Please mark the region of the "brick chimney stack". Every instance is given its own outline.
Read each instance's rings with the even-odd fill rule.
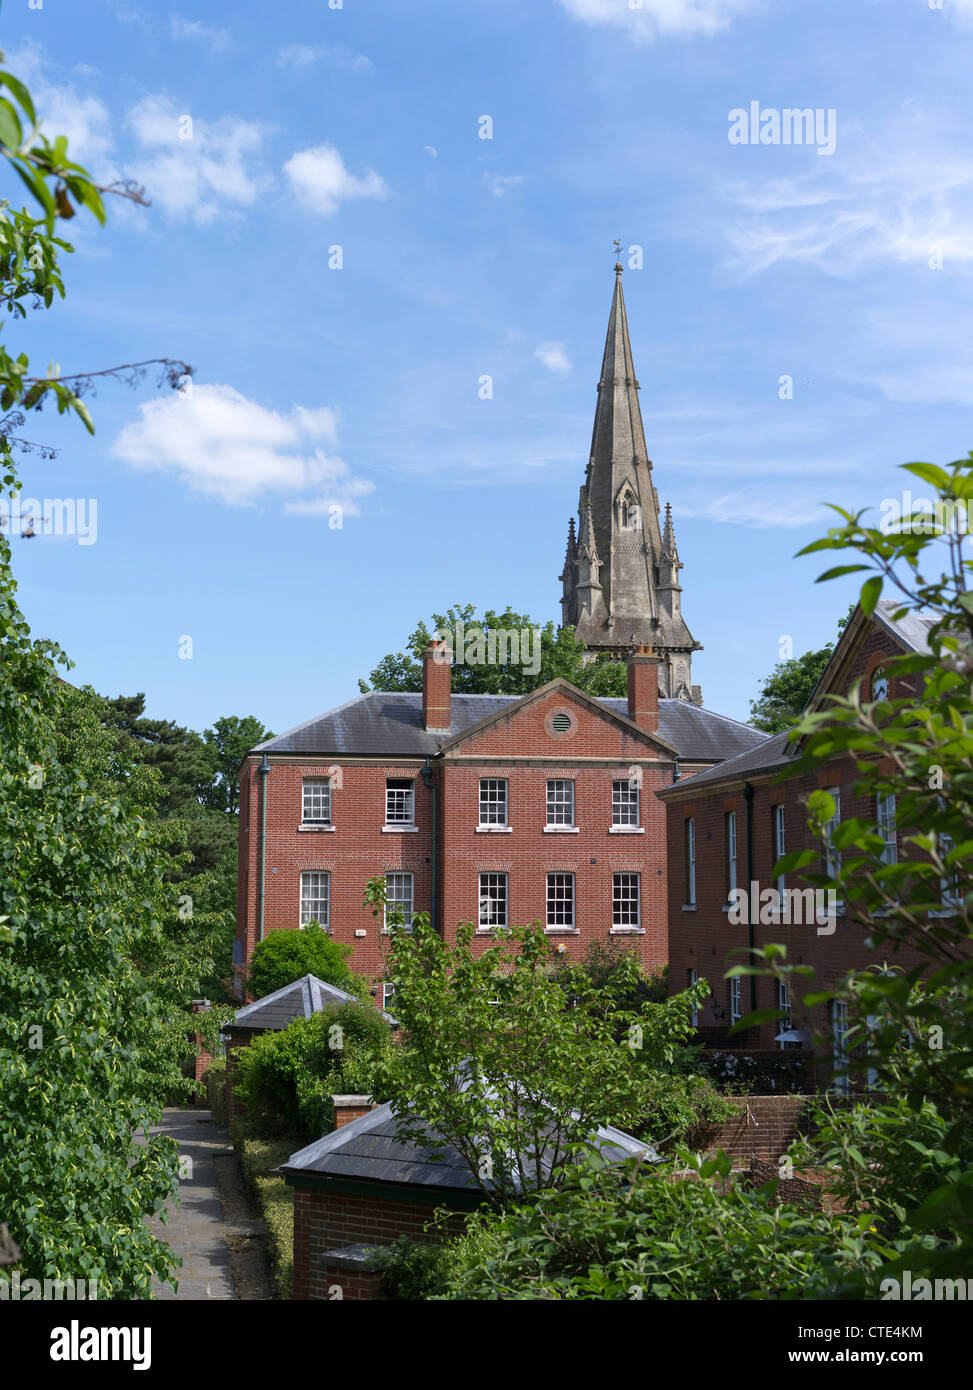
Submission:
[[[334,1128],[338,1129],[365,1114],[369,1113],[376,1106],[372,1096],[359,1094],[333,1094],[332,1098],[334,1110]]]
[[[451,724],[450,698],[451,694],[451,656],[445,640],[431,640],[423,655],[423,697],[422,706],[424,727],[428,730],[444,731],[449,729]]]
[[[628,685],[628,717],[641,727],[652,732],[658,732],[658,701],[659,695],[658,668],[662,659],[644,646],[631,652],[627,663]]]

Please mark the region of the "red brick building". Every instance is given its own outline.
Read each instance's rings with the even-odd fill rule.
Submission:
[[[764,734],[681,699],[658,699],[657,659],[641,651],[630,655],[628,699],[594,699],[560,679],[522,697],[451,695],[451,668],[441,643],[425,653],[423,694],[370,692],[262,745],[247,756],[240,773],[238,964],[248,961],[255,943],[272,930],[293,930],[314,919],[352,949],[351,968],[375,981],[383,978],[383,926],[362,903],[368,878],[385,875],[389,897],[409,912],[427,912],[448,939],[461,922],[473,922],[485,943],[496,927],[540,921],[571,959],[582,958],[591,942],[620,937],[633,940],[646,968],[668,960],[665,808],[655,794],[675,780],[766,741]]]
[[[798,753],[784,733],[660,792],[668,813],[670,989],[676,993],[698,978],[706,978],[713,991],[697,1017],[703,1040],[735,1047],[781,1048],[807,1045],[801,1039],[780,1039],[780,1033],[830,1031],[837,1059],[846,1020],[839,1006],[833,1017],[825,1014],[823,1005],[806,1019],[793,1017],[794,1027],[769,1021],[746,1035],[727,1036],[731,1024],[751,1010],[792,1006],[774,980],[723,977],[731,965],[747,963],[745,948],[783,941],[793,962],[814,967],[819,985],[831,986],[848,968],[882,964],[884,956],[871,947],[865,930],[851,923],[839,903],[834,914],[798,924],[793,920],[809,916],[794,892],[810,887],[797,873],[777,882],[772,875],[773,864],[786,852],[818,846],[807,827],[806,797],[818,787],[831,791],[837,803],[836,820],[858,816],[874,821],[885,833],[889,861],[903,852],[891,797],[878,806],[853,791],[858,778],[852,759],[837,759],[820,772],[779,780]],[[891,657],[926,650],[927,622],[913,615],[894,622],[895,604],[880,604],[872,618],[855,609],[808,706],[815,708],[829,692],[846,694],[855,681],[862,681],[862,699],[898,698],[907,693],[903,680],[889,680],[882,670]],[[780,892],[784,915],[745,911],[742,923],[731,922],[731,894],[755,883],[758,894],[770,887]],[[914,954],[902,949],[892,963],[907,967],[918,963]]]

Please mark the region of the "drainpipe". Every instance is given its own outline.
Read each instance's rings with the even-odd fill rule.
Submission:
[[[266,751],[259,769],[262,780],[261,803],[260,862],[260,881],[258,927],[258,941],[262,941],[264,937],[264,917],[265,895],[266,861],[266,822],[267,800],[267,778],[270,768]]]
[[[746,806],[747,862],[747,890],[749,906],[748,917],[748,925],[750,955],[749,964],[753,966],[754,930],[753,858],[753,808],[755,792],[753,785],[748,782],[743,785],[743,794]],[[750,1012],[756,1011],[756,976],[750,975]]]
[[[430,789],[432,796],[432,823],[431,868],[432,883],[431,900],[431,922],[433,930],[437,930],[437,857],[438,823],[437,809],[438,805],[438,790],[434,780],[430,760],[427,755],[426,764],[420,771],[426,787]]]

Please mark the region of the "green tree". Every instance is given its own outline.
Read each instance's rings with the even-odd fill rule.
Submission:
[[[673,1089],[691,1028],[690,1005],[708,993],[705,981],[663,1003],[624,1007],[637,992],[640,972],[631,955],[616,963],[610,981],[596,984],[585,966],[562,966],[550,938],[536,925],[496,933],[496,945],[474,951],[472,925],[459,925],[454,946],[444,942],[423,914],[414,914],[412,930],[404,930],[401,914],[387,905],[383,879],[370,880],[365,897],[377,915],[386,912],[392,934],[387,971],[395,986],[395,1010],[404,1034],[390,1061],[386,1089],[396,1104],[399,1135],[436,1147],[435,1133],[457,1148],[487,1199],[501,1205],[521,1191],[560,1185],[577,1156],[588,1149],[597,1126],[612,1122],[662,1144],[669,1138],[670,1109],[660,1102],[658,1076],[665,1072]]]
[[[210,751],[214,774],[205,796],[206,804],[213,808],[233,815],[237,814],[239,789],[237,779],[240,765],[251,748],[275,736],[255,716],[227,716],[217,720],[213,728],[206,730],[203,736],[206,748]]]
[[[310,973],[327,983],[351,992],[364,988],[359,978],[349,969],[347,961],[352,952],[350,947],[336,941],[317,922],[310,922],[301,930],[274,929],[257,944],[252,952],[247,990],[257,998],[262,998]]]
[[[556,629],[552,621],[540,627],[529,616],[513,612],[508,606],[502,613],[489,608],[479,615],[473,605],[454,605],[441,614],[433,614],[431,629],[421,620],[407,641],[406,650],[387,654],[371,672],[367,682],[359,679],[359,689],[364,693],[369,690],[417,692],[422,690],[422,654],[435,632],[447,633],[456,657],[452,669],[452,686],[454,693],[523,695],[560,676],[593,696],[626,696],[627,674],[624,664],[610,661],[600,654],[593,660],[585,660],[586,648],[570,628]],[[492,632],[536,633],[531,640],[526,661],[522,644],[520,662],[504,664],[473,660],[477,634]],[[463,642],[457,640],[458,624],[462,624]],[[469,653],[471,659],[458,660]]]
[[[777,734],[793,726],[803,713],[834,651],[834,643],[829,643],[817,651],[807,651],[800,656],[780,662],[764,681],[758,699],[750,702],[750,724],[770,734]],[[838,634],[842,633],[854,608],[853,604],[847,615],[838,621]]]
[[[136,1135],[157,1122],[163,1101],[181,1085],[170,1001],[192,988],[172,973],[162,993],[138,967],[136,955],[151,950],[174,903],[164,876],[169,860],[154,831],[158,780],[152,770],[128,758],[101,726],[102,706],[94,692],[70,687],[56,673],[68,660],[53,642],[33,639],[17,602],[9,538],[0,528],[0,1000],[0,1209],[27,1276],[98,1279],[100,1297],[150,1297],[152,1275],[169,1278],[175,1261],[168,1247],[151,1234],[143,1218],[161,1207],[177,1187],[177,1146],[157,1136],[137,1144]],[[40,206],[41,216],[5,203],[0,213],[0,298],[12,323],[64,294],[58,256],[73,249],[53,229],[83,206],[103,222],[102,190],[67,155],[67,140],[40,136],[31,95],[16,77],[0,71],[0,152]],[[0,359],[0,456],[4,491],[11,496],[20,489],[13,451],[53,453],[18,434],[29,412],[53,402],[61,414],[72,410],[93,430],[82,396],[96,375],[137,380],[144,363],[69,378],[32,376],[27,356],[1,346]],[[175,383],[190,369],[163,360],[164,374]]]

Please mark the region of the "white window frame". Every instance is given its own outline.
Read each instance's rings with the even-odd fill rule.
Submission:
[[[876,818],[878,830],[884,841],[884,846],[881,858],[883,864],[890,865],[897,863],[896,798],[894,792],[880,793],[876,799]]]
[[[835,1071],[832,1084],[835,1093],[845,1095],[850,1092],[850,1077],[848,1071],[850,1059],[845,1038],[848,1031],[848,1019],[847,1002],[843,1000],[832,1000],[831,1008],[832,1055]]]
[[[637,784],[633,786],[631,778],[612,780],[612,825],[616,827],[639,828],[641,824],[640,815],[640,792]]]
[[[695,817],[689,817],[685,822],[686,883],[687,891],[687,906],[696,906],[696,865],[695,842]]]
[[[385,876],[386,903],[385,926],[388,930],[388,906],[398,906],[403,908],[405,920],[401,929],[408,932],[412,931],[412,918],[415,912],[415,876],[412,871],[388,871]],[[391,880],[396,880],[394,887],[402,892],[398,895],[393,896]],[[403,891],[408,887],[408,897]]]
[[[727,856],[728,874],[728,890],[731,892],[737,888],[737,840],[736,811],[729,811],[726,816]]]
[[[548,778],[546,789],[546,826],[557,828],[575,828],[575,779],[561,778]]]
[[[633,871],[619,871],[612,874],[612,931],[621,933],[641,931],[641,874]],[[621,922],[617,920],[620,909],[634,902],[634,921]],[[634,880],[634,898],[625,895],[625,888],[631,889],[631,883],[622,885],[621,880]]]
[[[324,931],[330,931],[330,871],[322,870],[307,870],[300,873],[300,906],[299,925],[302,930],[309,922],[317,921]],[[310,907],[312,903],[323,906],[323,919],[318,910],[311,911]],[[312,888],[316,888],[318,892],[311,892]]]
[[[730,1019],[731,1025],[739,1021],[743,1017],[742,1005],[741,976],[733,976],[730,980]]]
[[[478,796],[478,824],[482,826],[508,826],[509,796],[508,778],[480,778]]]
[[[546,931],[553,932],[576,931],[576,894],[575,875],[569,872],[559,871],[550,871],[546,877]],[[552,908],[556,908],[558,903],[570,903],[570,911],[568,920],[552,921]],[[555,912],[555,916],[564,914]]]
[[[825,828],[827,838],[825,854],[825,866],[828,876],[833,878],[840,872],[842,864],[842,855],[840,850],[833,847],[832,838],[841,823],[841,799],[839,786],[831,786],[823,789],[834,798],[835,806],[835,811]]]
[[[786,824],[785,803],[781,802],[774,805],[774,856],[775,862],[786,854]],[[786,911],[786,900],[787,884],[786,875],[782,874],[776,878],[776,886],[780,901],[782,913]]]
[[[791,1005],[789,983],[784,980],[777,980],[777,992],[778,998],[777,1007],[785,1012],[785,1017],[780,1022],[779,1032],[793,1031],[792,1005]],[[777,1050],[791,1050],[800,1048],[800,1043],[793,1041],[777,1041]]]
[[[332,789],[330,776],[320,777],[316,776],[302,779],[302,825],[330,825],[332,821]],[[313,813],[315,799],[326,805],[326,814],[316,816],[309,813],[309,808]],[[314,793],[318,793],[317,799]]]
[[[415,824],[415,779],[405,778],[386,778],[385,797],[385,824],[393,827],[411,826]],[[405,797],[400,808],[397,802],[400,797]],[[408,812],[407,816],[399,813],[400,809]]]
[[[488,870],[479,872],[478,885],[478,931],[489,932],[507,927],[509,922],[509,875],[505,872]],[[490,890],[500,889],[499,893]],[[500,911],[498,915],[497,908],[498,904]]]

